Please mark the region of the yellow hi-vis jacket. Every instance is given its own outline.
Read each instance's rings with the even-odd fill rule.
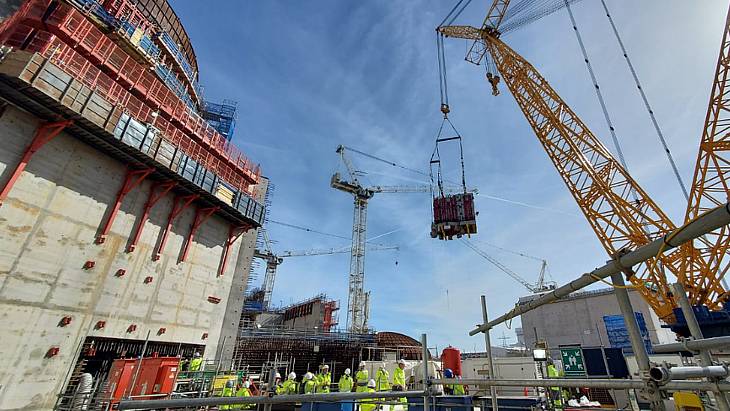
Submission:
[[[392,383],[395,387],[395,385],[400,385],[405,391],[405,384],[406,386],[405,378],[405,374],[404,370],[399,367],[398,367],[394,370]]]
[[[376,379],[375,377],[376,385],[376,391],[389,391],[390,389],[389,375],[388,371],[383,369],[379,369],[376,374]]]
[[[321,373],[316,376],[317,384],[316,393],[329,393],[330,391],[331,379],[331,375],[328,371],[327,373]]]
[[[341,392],[351,392],[353,385],[353,381],[351,376],[345,374],[340,377],[338,384],[339,390]]]
[[[356,381],[357,389],[356,387],[356,392],[366,392],[367,390],[367,384],[369,380],[368,370],[358,370],[355,377]]]
[[[376,410],[377,405],[373,403],[377,401],[377,399],[371,398],[369,399],[364,399],[358,400],[360,403],[360,411],[372,411]],[[375,393],[375,390],[371,388],[366,387],[364,388],[366,389],[361,392]]]

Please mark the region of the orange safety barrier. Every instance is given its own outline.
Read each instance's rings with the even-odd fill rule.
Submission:
[[[100,75],[88,67],[76,68],[84,73],[85,84],[93,79],[100,83],[99,88],[112,97],[118,97],[119,91],[113,90],[114,86],[109,80],[128,87],[133,94],[144,101],[146,105],[158,108],[158,113],[166,117],[200,143],[208,147],[241,171],[242,175],[252,183],[257,183],[260,177],[259,166],[253,166],[244,154],[222,136],[201,117],[188,108],[174,93],[147,68],[136,61],[117,45],[82,14],[68,4],[61,4],[42,22],[49,0],[29,0],[23,8],[25,15],[21,20],[24,24],[36,27],[46,27],[66,42],[75,47],[86,59],[86,63],[100,66],[106,74],[111,75],[115,80]],[[65,48],[63,42],[58,42],[45,50]],[[142,121],[149,121],[144,118],[137,118]],[[98,84],[88,85],[93,88]]]

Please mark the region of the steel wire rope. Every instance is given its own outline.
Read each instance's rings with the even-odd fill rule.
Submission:
[[[678,183],[686,199],[689,201],[689,196],[688,191],[669,148],[663,133],[659,125],[652,108],[641,84],[637,73],[633,65],[622,40],[611,15],[604,0],[601,0],[601,2],[613,32],[620,47],[628,67],[631,73],[644,104],[649,115],[658,137],[664,149],[665,153],[674,173]]]
[[[598,99],[606,122],[608,127],[621,164],[628,175],[629,170],[619,141],[599,85],[592,66],[588,57],[586,49],[568,0],[563,0],[568,13],[578,42],[588,71]],[[636,204],[640,204],[638,195],[633,187],[631,189],[631,194]]]

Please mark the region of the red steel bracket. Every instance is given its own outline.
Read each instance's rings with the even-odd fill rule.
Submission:
[[[140,238],[141,238],[142,232],[147,221],[151,210],[159,200],[165,197],[178,183],[173,182],[163,182],[159,183],[156,183],[151,186],[147,201],[145,204],[141,218],[134,232],[130,243],[127,248],[127,252],[133,252]]]
[[[169,215],[167,224],[162,233],[162,237],[158,247],[152,258],[153,262],[159,260],[162,252],[166,244],[168,236],[174,221],[192,202],[199,198],[199,195],[188,195],[186,196],[176,196],[173,201],[173,206]]]
[[[23,154],[20,161],[7,181],[0,192],[0,207],[2,204],[24,170],[33,155],[44,145],[53,139],[65,128],[73,123],[72,119],[63,121],[43,123],[37,127],[32,141]]]
[[[154,171],[154,168],[136,169],[130,169],[128,168],[126,173],[124,182],[117,195],[112,209],[107,218],[107,220],[96,240],[97,245],[105,242],[106,237],[110,230],[123,201],[124,197],[143,181],[150,174]]]
[[[230,247],[234,244],[241,235],[246,232],[252,227],[249,226],[230,226],[227,240],[223,248],[221,259],[217,276],[219,277],[224,275],[227,265],[227,261],[228,255],[230,251]]]
[[[186,259],[195,234],[202,224],[213,214],[219,210],[219,207],[210,207],[206,208],[197,208],[195,216],[192,226],[185,243],[180,257],[178,262],[184,262]]]

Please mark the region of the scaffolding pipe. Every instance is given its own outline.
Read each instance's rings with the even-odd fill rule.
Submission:
[[[654,367],[650,369],[650,378],[658,383],[663,384],[673,380],[684,380],[692,378],[725,378],[729,376],[728,369],[724,366],[719,365],[715,366],[681,366],[668,368],[666,367]]]
[[[709,350],[730,347],[730,336],[723,336],[719,337],[715,337],[696,340],[687,340],[682,342],[656,345],[653,346],[654,353],[674,353],[686,351],[689,352],[697,352],[703,350]]]
[[[673,285],[672,289],[683,314],[687,325],[691,335],[695,340],[705,339],[696,317],[695,313],[687,296],[684,288],[682,284],[678,282]],[[712,396],[715,398],[719,411],[730,411],[730,402],[725,394],[717,390],[713,390]],[[700,350],[699,354],[702,365],[709,369],[712,364],[712,359],[708,350]],[[713,376],[708,376],[708,379],[713,379]]]
[[[550,387],[573,388],[595,388],[618,389],[642,389],[646,387],[646,383],[640,380],[620,379],[552,379],[436,379],[431,381],[435,384],[456,384],[486,387]],[[662,390],[696,390],[730,392],[730,382],[688,381],[672,381],[658,388]]]
[[[670,233],[611,261],[603,266],[583,275],[577,279],[537,298],[516,307],[509,312],[486,324],[480,325],[468,334],[472,336],[484,331],[543,305],[551,303],[613,274],[634,266],[658,255],[666,252],[723,226],[730,224],[730,203],[726,203],[699,217],[685,226],[676,229]]]
[[[486,330],[484,333],[485,339],[486,351],[489,363],[489,378],[494,379],[495,377],[495,373],[492,352],[491,347],[490,330]],[[492,411],[498,411],[498,400],[495,386],[490,387]],[[485,295],[481,295],[481,302],[483,318],[484,323],[488,323],[488,314]]]
[[[423,391],[423,411],[429,411],[430,383],[428,375],[429,355],[427,344],[427,336],[424,332],[421,336],[422,354],[423,361],[422,362]]]
[[[246,404],[284,404],[314,402],[330,402],[367,399],[385,399],[407,397],[421,397],[429,394],[424,391],[391,391],[387,392],[367,392],[312,394],[283,395],[269,396],[234,397],[218,397],[183,399],[153,400],[122,400],[117,408],[121,410],[142,409],[154,409],[200,407],[223,405]]]
[[[638,367],[644,377],[647,375],[650,369],[650,365],[648,353],[645,346],[628,293],[624,280],[621,273],[613,273],[611,276],[612,281],[615,286],[613,290],[619,305],[620,310],[623,316],[632,349],[636,359]]]
[[[685,290],[681,283],[676,283],[672,285],[672,290],[680,307],[691,335],[696,340],[700,340],[704,338],[700,327],[688,298],[687,298]],[[708,366],[712,365],[712,360],[708,351],[702,349],[699,353],[700,359],[703,366]]]

